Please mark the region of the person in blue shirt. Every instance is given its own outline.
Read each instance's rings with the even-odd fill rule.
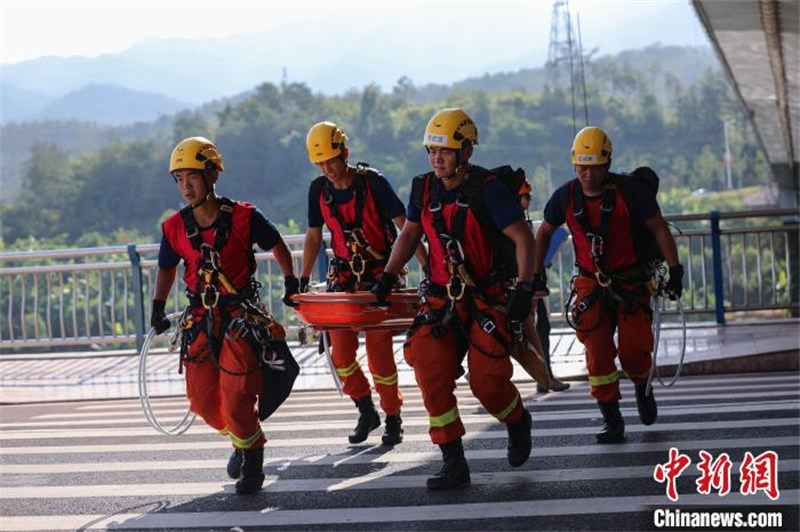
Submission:
[[[549,375],[550,384],[548,388],[537,382],[537,392],[546,394],[550,391],[564,391],[570,388],[570,384],[559,380],[553,374],[551,365],[550,342],[549,337],[551,330],[549,315],[545,302],[545,298],[536,298],[536,329],[542,348],[542,354],[546,362]],[[560,226],[553,235],[544,262],[545,269],[549,269],[560,245],[567,239],[568,233]],[[526,180],[519,192],[521,206],[527,218],[531,201],[532,185]],[[532,221],[528,218],[528,223],[532,226]]]

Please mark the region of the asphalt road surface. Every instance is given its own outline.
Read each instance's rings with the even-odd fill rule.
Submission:
[[[506,429],[486,413],[462,381],[457,388],[459,410],[467,428],[465,447],[472,474],[471,486],[443,492],[428,492],[424,480],[440,468],[440,453],[427,436],[428,421],[417,388],[403,388],[405,441],[393,449],[380,446],[380,428],[362,445],[350,445],[346,439],[358,415],[351,401],[331,391],[296,392],[263,427],[269,440],[265,449],[265,490],[253,495],[238,496],[224,470],[231,444],[197,419],[187,433],[176,437],[160,436],[147,424],[137,400],[123,400],[2,406],[0,424],[0,530],[184,529],[189,530],[654,530],[656,514],[691,512],[754,512],[758,519],[782,519],[773,529],[798,530],[800,452],[799,381],[796,372],[686,377],[671,389],[656,387],[660,418],[654,426],[643,427],[638,419],[631,383],[622,383],[622,407],[627,427],[627,443],[603,446],[595,444],[594,435],[603,423],[585,382],[577,382],[565,393],[537,394],[533,382],[518,383],[527,408],[532,411],[534,448],[531,458],[520,468],[511,468],[506,461]],[[676,478],[678,502],[667,499],[667,484],[654,480],[655,466],[669,463],[671,447],[692,461]],[[707,451],[715,460],[727,453],[731,466],[727,476],[721,460],[709,494],[698,493],[700,451]],[[166,425],[175,423],[187,409],[184,398],[156,399],[158,419]],[[748,452],[757,461],[746,467],[747,485],[741,469]],[[730,493],[719,495],[725,476],[730,479]],[[773,469],[769,468],[767,450],[777,454]],[[768,495],[773,488],[779,490],[775,501]]]

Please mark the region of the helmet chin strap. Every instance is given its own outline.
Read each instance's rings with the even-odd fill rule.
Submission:
[[[457,165],[454,170],[450,175],[440,178],[444,181],[450,180],[460,174],[463,169],[468,166],[469,162],[461,162],[461,159],[464,148],[462,148],[457,154]]]
[[[208,191],[207,193],[201,201],[195,205],[191,205],[192,210],[199,208],[215,195],[215,191],[213,186],[210,186],[205,171],[203,174],[203,181]]]

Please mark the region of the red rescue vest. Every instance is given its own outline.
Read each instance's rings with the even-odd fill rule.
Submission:
[[[243,289],[256,270],[253,247],[250,233],[251,219],[256,207],[249,203],[234,201],[230,233],[224,246],[219,251],[219,267],[237,290]],[[198,293],[202,290],[201,281],[197,274],[203,263],[203,254],[194,248],[186,233],[181,213],[174,214],[163,223],[164,234],[171,247],[184,261],[185,268],[183,279],[189,289]],[[215,244],[215,231],[212,227],[200,231],[202,241],[212,246]],[[228,295],[223,286],[217,286],[222,295]]]
[[[335,256],[348,261],[351,257],[351,250],[347,245],[347,240],[345,236],[345,229],[359,229],[358,224],[357,208],[361,207],[360,226],[367,244],[383,255],[388,258],[395,235],[392,222],[384,219],[372,191],[372,187],[368,182],[378,174],[371,168],[361,173],[357,173],[352,186],[356,189],[351,199],[346,204],[335,204],[332,194],[326,198],[330,205],[326,201],[325,188],[328,182],[324,176],[320,176],[311,185],[312,189],[319,189],[318,203],[325,223],[331,231],[332,247]],[[358,193],[363,194],[363,205],[358,205]],[[331,212],[331,207],[338,212],[338,217]],[[363,178],[363,185],[357,181]],[[342,222],[347,226],[342,228]]]
[[[615,192],[616,196],[604,244],[603,263],[607,274],[625,270],[637,264],[638,260],[632,236],[631,215],[623,196],[621,189],[617,188]],[[594,273],[596,269],[591,253],[591,249],[583,228],[574,215],[574,186],[581,186],[577,180],[569,182],[569,199],[565,212],[566,222],[572,234],[577,266],[587,272]],[[601,196],[583,202],[589,226],[595,228],[599,226],[601,221]]]
[[[493,247],[491,238],[492,232],[489,228],[482,226],[471,209],[467,209],[461,242],[469,271],[473,281],[479,284],[486,278],[493,269],[494,261]],[[424,180],[422,198],[421,223],[430,243],[429,248],[429,265],[431,282],[440,285],[446,285],[450,279],[450,275],[446,269],[443,253],[434,224],[434,216],[430,209],[430,186],[436,178],[432,171],[422,176]],[[447,231],[452,231],[454,217],[458,209],[458,205],[454,202],[442,205],[442,214]]]

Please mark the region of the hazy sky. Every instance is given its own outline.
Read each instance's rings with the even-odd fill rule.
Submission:
[[[429,41],[431,53],[454,53],[456,49],[470,53],[471,42],[486,51],[486,38],[472,39],[474,35],[489,34],[503,55],[500,59],[530,55],[532,50],[546,59],[552,7],[552,0],[516,1],[377,1],[361,2],[344,0],[323,2],[213,1],[127,1],[117,0],[71,1],[1,0],[0,5],[0,63],[9,64],[48,55],[64,56],[83,55],[92,57],[105,53],[120,52],[147,38],[179,38],[226,37],[242,33],[256,33],[298,22],[315,23],[323,34],[328,25],[352,27],[354,31],[389,25],[402,28],[408,39]],[[598,47],[602,54],[629,48],[638,48],[651,43],[706,45],[707,39],[688,0],[573,0],[569,5],[580,17],[584,49]]]

